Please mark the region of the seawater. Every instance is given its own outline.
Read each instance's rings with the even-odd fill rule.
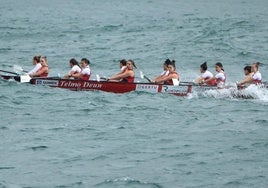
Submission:
[[[267,115],[268,93],[266,89],[250,88],[244,93],[251,95],[250,99],[235,98],[229,90],[194,93],[186,98],[165,94],[136,93],[118,94],[99,92],[79,92],[0,80],[0,187],[169,187],[268,187],[268,119]],[[69,71],[68,63],[69,59],[86,57],[91,60],[92,80],[96,74],[107,77],[118,71],[118,61],[122,58],[133,59],[141,70],[149,77],[153,77],[161,72],[162,64],[167,57],[175,60],[182,81],[192,81],[198,74],[200,64],[207,60],[210,71],[214,72],[214,64],[218,61],[222,62],[226,71],[228,84],[232,84],[243,78],[243,67],[255,61],[260,61],[263,80],[267,81],[268,17],[268,1],[264,0],[211,1],[141,0],[130,1],[118,0],[112,1],[60,0],[54,1],[28,0],[22,1],[0,0],[0,69],[12,71],[12,65],[17,64],[28,70],[32,68],[31,61],[33,56],[39,54],[46,55],[51,69],[50,76],[64,75]],[[140,82],[139,72],[136,71],[136,79]]]

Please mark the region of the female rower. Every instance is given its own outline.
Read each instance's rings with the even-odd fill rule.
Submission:
[[[205,61],[204,63],[200,65],[200,70],[201,74],[200,77],[195,80],[195,83],[200,84],[206,80],[207,80],[213,77],[213,74],[209,71],[207,69],[207,64]],[[216,85],[216,83],[215,79],[211,80],[211,81],[206,84],[212,86]]]
[[[242,86],[244,86],[249,85],[249,84],[251,81],[254,73],[251,71],[251,66],[245,66],[244,68],[244,72],[245,76],[244,80],[240,81],[237,85],[241,87]]]
[[[71,73],[70,76],[78,79],[84,80],[86,81],[90,79],[91,71],[89,66],[90,62],[87,58],[82,58],[80,63],[82,68],[82,71],[80,72],[75,73]]]
[[[128,67],[126,67],[127,61],[128,60],[123,59],[121,61],[120,59],[119,66],[122,72],[123,71]]]
[[[125,69],[127,68],[126,63],[127,65],[127,60],[123,59],[121,61],[120,59],[119,66],[121,71],[120,72],[115,74],[114,76],[124,73]]]
[[[36,73],[32,73],[28,75],[31,77],[46,77],[48,76],[49,70],[47,62],[47,58],[44,56],[43,55],[40,59],[41,66]]]
[[[216,75],[206,80],[204,80],[204,83],[208,84],[209,83],[212,81],[216,81],[217,87],[219,88],[223,88],[225,86],[226,76],[225,72],[224,71],[222,63],[219,62],[215,64]]]
[[[107,79],[107,81],[122,82],[132,83],[134,82],[135,74],[133,70],[133,66],[134,62],[133,60],[128,60],[126,64],[126,70],[125,68],[124,72],[118,74],[111,77],[112,78]]]
[[[37,55],[39,56],[34,56],[32,62],[34,66],[34,68],[30,71],[28,73],[29,75],[37,72],[42,66],[40,62],[41,56],[42,55]]]
[[[81,72],[81,68],[80,68],[79,64],[76,59],[72,58],[71,60],[70,58],[69,64],[71,68],[71,69],[68,74],[64,76],[64,79],[68,79],[72,77],[71,75],[75,73],[79,73]]]
[[[170,84],[174,84],[173,81],[173,79],[179,80],[179,75],[176,71],[175,61],[173,60],[171,61],[170,62],[168,66],[169,72],[169,74],[168,75],[160,77],[160,78],[153,80],[154,83],[159,83]]]
[[[257,62],[255,64],[254,62],[251,66],[251,74],[248,76],[242,81],[238,83],[238,86],[242,86],[246,84],[257,84],[261,83],[262,77],[260,72],[259,71],[259,64],[261,63]]]
[[[156,80],[164,76],[167,76],[169,73],[168,65],[171,63],[170,59],[166,59],[166,60],[163,64],[163,72],[158,76],[153,79],[154,80]]]
[[[254,80],[252,80],[254,84],[258,84],[261,83],[262,77],[261,73],[259,72],[259,68],[260,62],[255,62],[257,63],[253,63],[251,66],[251,69],[253,73],[252,79]]]

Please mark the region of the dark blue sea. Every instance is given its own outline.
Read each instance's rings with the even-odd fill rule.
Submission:
[[[193,92],[189,97],[181,97],[165,94],[137,93],[118,94],[99,92],[72,91],[46,87],[38,87],[25,83],[0,80],[0,188],[71,188],[75,187],[120,188],[212,188],[220,187],[268,188],[268,90],[254,87],[244,92],[252,97],[246,99],[234,97],[229,91],[209,91],[198,93]],[[47,56],[50,69],[50,76],[64,76],[69,70],[69,60],[73,58],[80,59],[85,57],[91,60],[92,80],[98,74],[102,76],[110,76],[119,71],[118,61],[123,58],[133,59],[146,76],[152,78],[162,72],[162,63],[168,58],[176,60],[176,65],[182,81],[191,81],[199,75],[199,66],[206,60],[211,72],[215,72],[214,63],[221,61],[227,74],[227,83],[232,84],[244,78],[243,67],[257,61],[261,62],[260,70],[264,81],[268,81],[268,0],[251,0],[139,0],[52,0],[0,0],[0,70],[14,71],[12,65],[19,65],[25,70],[32,69],[32,57],[39,54]],[[147,81],[141,79],[136,69],[136,81]]]

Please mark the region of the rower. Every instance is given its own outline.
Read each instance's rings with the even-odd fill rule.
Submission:
[[[132,83],[134,82],[135,74],[133,70],[133,66],[134,62],[133,60],[128,60],[126,64],[126,70],[125,68],[124,72],[118,74],[113,76],[112,77],[107,79],[107,81],[117,82],[121,82]]]
[[[209,71],[207,69],[207,62],[204,62],[204,63],[200,65],[200,70],[201,74],[200,77],[195,80],[195,83],[199,84],[204,83],[204,81],[209,79],[213,77],[213,74]],[[216,85],[216,83],[215,79],[212,79],[211,81],[207,83],[207,85],[212,86]]]
[[[217,73],[215,74],[216,75],[206,80],[204,80],[204,83],[208,84],[209,83],[212,81],[215,81],[217,85],[217,86],[219,89],[224,88],[226,80],[226,75],[224,71],[222,63],[219,62],[215,64],[215,69]]]
[[[256,84],[257,84],[261,83],[262,77],[261,73],[259,72],[259,68],[260,62],[255,62],[257,63],[253,63],[251,66],[251,69],[253,73],[252,80],[253,78],[253,83]]]
[[[70,77],[73,77],[81,80],[85,80],[86,81],[90,79],[91,71],[89,66],[90,62],[87,58],[82,58],[80,63],[81,65],[82,70],[81,72],[73,73],[70,74]]]
[[[68,74],[64,76],[64,79],[69,79],[73,77],[71,75],[76,73],[80,73],[81,71],[81,69],[78,62],[75,58],[71,58],[73,59],[70,59],[69,64],[71,68],[71,69]]]
[[[250,83],[252,79],[254,73],[252,72],[251,71],[251,66],[245,66],[244,68],[244,72],[245,76],[244,80],[243,80],[238,83],[237,84],[238,87],[248,86]]]
[[[179,80],[179,75],[176,71],[175,60],[172,60],[168,65],[169,74],[165,76],[163,76],[157,79],[153,80],[154,83],[162,83],[170,85],[175,84],[173,83],[173,79],[180,81]]]
[[[261,83],[262,77],[260,72],[259,71],[259,64],[261,63],[257,62],[255,63],[254,63],[250,66],[246,66],[244,69],[244,70],[246,77],[243,81],[239,82],[237,85],[240,87],[247,85],[253,84],[257,84]]]
[[[119,61],[119,66],[121,71],[120,72],[115,74],[114,76],[124,73],[124,72],[127,67],[126,65],[127,61],[128,60],[123,59]]]
[[[122,72],[123,71],[127,68],[126,66],[127,60],[123,59],[121,61],[120,59],[119,66]]]
[[[32,62],[32,63],[34,66],[34,68],[30,71],[26,74],[30,74],[29,75],[37,72],[42,66],[40,62],[41,56],[42,55],[37,55],[39,56],[34,56]]]
[[[31,77],[46,77],[48,76],[49,70],[47,62],[47,58],[44,56],[43,55],[40,59],[41,66],[36,73],[32,73],[28,75]]]
[[[166,59],[166,60],[163,64],[163,72],[158,76],[153,79],[154,80],[156,80],[164,76],[167,76],[169,73],[168,65],[169,65],[171,61],[169,60],[171,59]]]

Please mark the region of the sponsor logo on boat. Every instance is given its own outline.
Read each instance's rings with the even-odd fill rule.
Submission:
[[[176,94],[185,93],[187,92],[188,86],[172,86],[164,85],[162,88],[162,92],[167,93],[172,93]]]
[[[137,84],[136,87],[136,91],[141,91],[152,92],[153,93],[158,92],[158,88],[159,86],[158,85],[154,85],[142,84]]]
[[[81,82],[77,81],[60,81],[59,87],[70,88],[81,88],[82,84]]]
[[[102,88],[102,84],[98,83],[96,83],[84,82],[83,87],[83,88],[88,89],[98,89]]]
[[[54,86],[58,86],[58,81],[56,80],[38,80],[37,78],[36,83],[36,85],[41,85]]]
[[[102,84],[98,83],[94,83],[85,81],[85,82],[77,80],[78,81],[71,80],[73,81],[61,81],[59,85],[59,87],[68,88],[74,88],[87,89],[85,90],[90,89],[98,89],[102,88]]]

